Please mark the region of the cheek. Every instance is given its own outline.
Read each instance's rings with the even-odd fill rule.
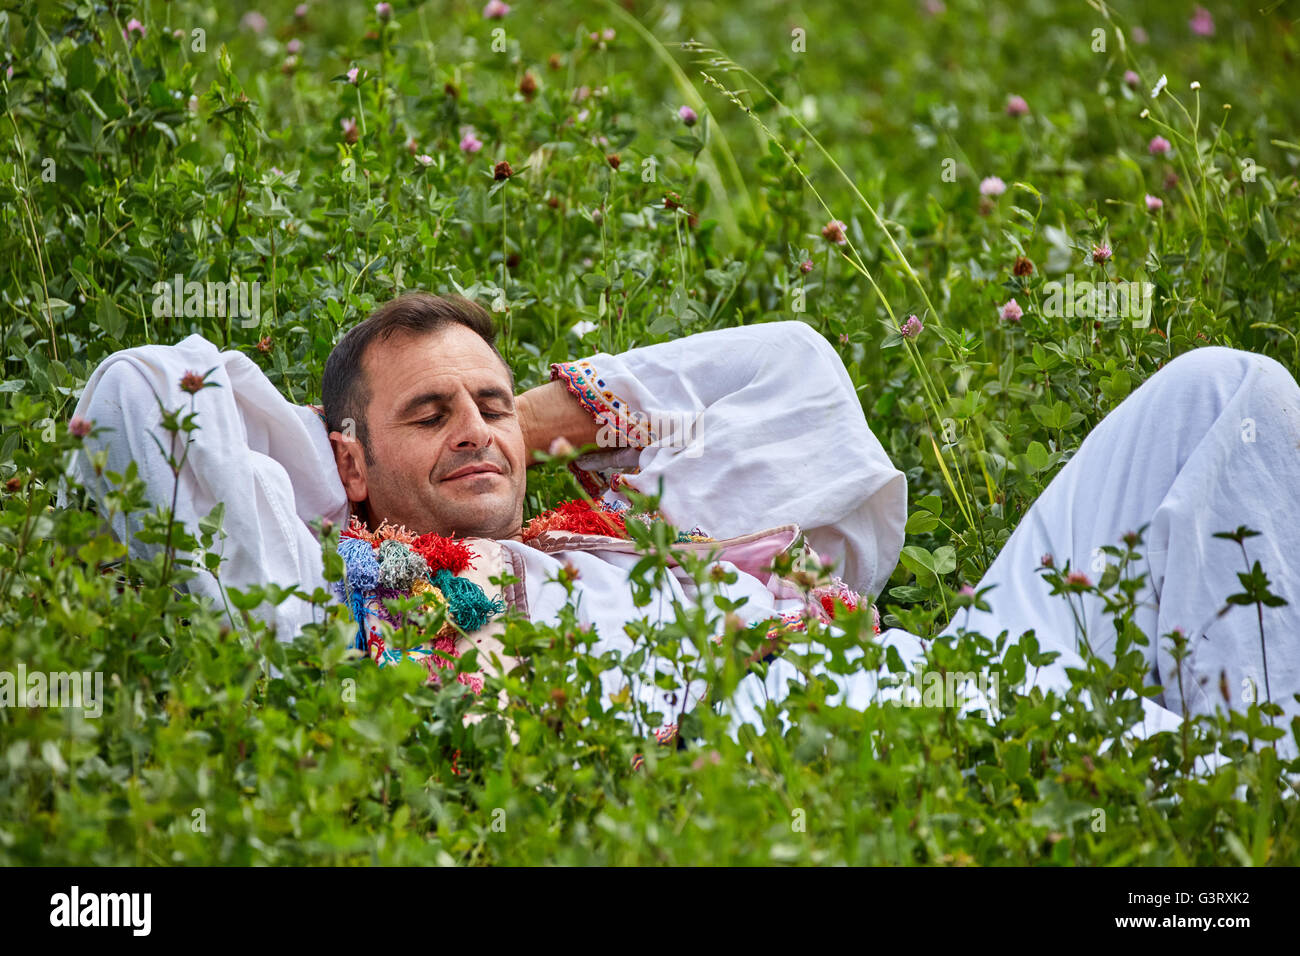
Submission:
[[[526,450],[521,429],[517,425],[513,427],[500,429],[497,434],[497,441],[507,459],[516,471],[522,471],[528,463],[525,459]]]
[[[432,472],[438,461],[439,445],[433,440],[418,435],[409,437],[405,440],[394,440],[389,442],[383,460],[390,464],[386,470],[393,475],[409,481],[425,476]]]

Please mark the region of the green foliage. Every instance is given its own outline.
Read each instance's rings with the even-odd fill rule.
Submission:
[[[1045,656],[1031,634],[931,641],[929,670],[1000,675],[997,712],[990,720],[949,707],[830,706],[830,681],[809,678],[738,740],[711,709],[649,715],[631,694],[601,695],[601,674],[634,675],[649,653],[726,694],[763,635],[725,627],[726,601],[706,601],[657,629],[632,624],[633,653],[597,655],[571,608],[554,628],[512,620],[505,641],[526,663],[476,698],[457,683],[428,689],[417,667],[378,668],[348,652],[349,616],[318,592],[319,620],[291,642],[276,640],[249,611],[286,589],[227,590],[219,607],[178,590],[221,533],[222,512],[182,529],[128,470],[97,514],[75,486],[58,501],[72,405],[97,363],[116,349],[201,333],[224,348],[245,350],[292,401],[316,401],[323,364],[338,334],[402,288],[465,292],[497,311],[503,351],[523,388],[547,380],[549,362],[739,324],[800,316],[840,350],[875,432],[910,482],[909,542],[882,602],[890,622],[929,638],[942,630],[1028,508],[1090,429],[1169,357],[1211,342],[1265,352],[1297,370],[1297,101],[1277,82],[1300,52],[1281,8],[1220,17],[1214,39],[1190,35],[1185,4],[991,4],[949,0],[947,12],[923,20],[910,0],[873,4],[848,16],[842,3],[747,3],[744,18],[707,4],[522,4],[499,22],[463,5],[397,3],[391,22],[362,5],[266,3],[263,31],[215,3],[96,4],[67,0],[0,11],[0,427],[0,668],[104,674],[103,715],[40,707],[0,709],[0,864],[619,863],[1297,864],[1300,840],[1288,767],[1268,745],[1291,733],[1270,703],[1126,746],[1107,745],[1136,713],[1142,642],[1183,638],[1135,631],[1133,577],[1100,580],[1118,634],[1115,666],[1091,660],[1066,698],[1014,691]],[[1150,282],[1156,290],[1145,322],[1055,314],[1047,283],[1070,271],[1080,281]],[[258,315],[158,313],[154,285],[181,281],[260,283]],[[832,675],[867,666],[911,680],[870,638],[869,619],[849,614],[843,638],[820,632]],[[1245,559],[1236,614],[1273,603],[1268,570]],[[577,492],[561,467],[532,477],[530,513]],[[666,527],[633,527],[644,548],[638,588],[663,572]],[[104,523],[133,514],[157,556],[130,556]],[[200,420],[166,408],[173,467]],[[680,724],[680,745],[659,748],[646,733],[664,717]],[[820,234],[832,217],[848,224],[842,248]],[[1068,601],[1082,592],[1059,571],[1046,575]],[[1195,772],[1218,749],[1233,761],[1210,775]],[[1007,192],[982,199],[977,183],[996,174]],[[1005,115],[1011,93],[1029,98],[1029,116]],[[466,126],[485,144],[477,154],[459,148]],[[1019,323],[998,317],[1011,297],[1024,309]],[[911,313],[925,324],[915,339],[898,332]],[[1157,133],[1174,145],[1165,157],[1147,149]]]

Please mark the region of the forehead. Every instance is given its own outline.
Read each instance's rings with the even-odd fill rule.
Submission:
[[[367,350],[364,363],[372,410],[396,410],[416,395],[430,391],[453,392],[465,389],[471,392],[487,387],[495,387],[511,392],[510,375],[502,360],[490,345],[468,327],[453,323],[431,333],[397,332],[385,340],[374,342]]]

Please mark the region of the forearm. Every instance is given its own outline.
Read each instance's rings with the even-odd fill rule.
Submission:
[[[600,426],[573,396],[562,381],[553,381],[529,390],[516,397],[516,409],[524,439],[527,458],[530,464],[534,464],[532,451],[547,452],[556,438],[564,438],[576,448],[595,443]]]

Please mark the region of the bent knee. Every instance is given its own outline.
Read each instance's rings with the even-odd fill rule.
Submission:
[[[1240,376],[1247,372],[1249,360],[1254,357],[1254,353],[1239,349],[1222,346],[1207,346],[1190,350],[1175,357],[1159,370],[1158,374],[1165,377],[1214,378]]]
[[[1245,350],[1219,346],[1209,346],[1191,350],[1173,359],[1154,376],[1151,380],[1196,389],[1234,390],[1247,386],[1253,389],[1264,389],[1289,394],[1300,391],[1292,374],[1280,363],[1271,357]]]

